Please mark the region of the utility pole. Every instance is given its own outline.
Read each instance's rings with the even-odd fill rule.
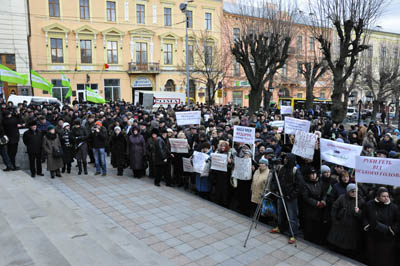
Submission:
[[[187,105],[189,105],[190,101],[190,79],[189,60],[189,54],[188,47],[189,49],[188,38],[188,12],[187,8],[188,2],[193,2],[193,0],[188,0],[180,4],[180,8],[181,10],[185,15],[185,37],[186,45],[185,43],[186,63],[186,89]]]

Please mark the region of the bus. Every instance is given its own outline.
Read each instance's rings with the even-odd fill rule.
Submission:
[[[306,98],[283,97],[282,97],[280,97],[278,101],[277,108],[280,109],[280,106],[292,106],[292,110],[301,109],[305,109]],[[316,110],[323,110],[326,112],[331,111],[332,101],[327,99],[321,98],[314,98],[313,102],[313,106],[314,106]]]

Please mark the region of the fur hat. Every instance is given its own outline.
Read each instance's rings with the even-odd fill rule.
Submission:
[[[71,125],[67,122],[64,122],[63,125],[63,129],[68,126],[69,126]]]
[[[269,164],[269,162],[266,158],[262,157],[261,158],[259,161],[259,164],[265,164],[267,167]]]
[[[323,174],[327,172],[331,172],[331,168],[330,170],[329,166],[325,165],[322,165],[321,168],[321,174]]]
[[[347,193],[348,193],[353,190],[356,190],[356,185],[353,183],[349,183],[346,187],[346,189]]]
[[[37,125],[36,121],[34,120],[32,120],[27,123],[27,127],[29,128],[35,125]]]
[[[158,137],[159,133],[159,130],[156,128],[154,128],[151,130],[151,134],[156,134]]]

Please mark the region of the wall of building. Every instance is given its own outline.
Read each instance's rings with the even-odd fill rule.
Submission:
[[[15,70],[20,73],[25,74],[29,73],[29,62],[27,36],[28,36],[29,32],[26,0],[0,0],[0,6],[2,11],[0,13],[0,55],[6,54],[15,55],[15,63],[9,64],[13,62],[0,62],[2,64],[15,66]],[[31,91],[27,87],[30,83],[25,86],[13,84],[2,84],[2,90],[5,88],[11,87],[16,89],[16,93],[28,93]],[[5,59],[1,56],[2,60],[3,61]]]
[[[163,91],[167,82],[170,78],[175,85],[176,91],[182,90],[186,87],[183,69],[185,58],[185,26],[183,22],[185,18],[179,7],[179,2],[167,0],[130,1],[126,0],[111,0],[116,6],[116,17],[115,22],[107,21],[107,12],[106,3],[111,1],[95,0],[89,0],[89,19],[80,19],[79,1],[59,0],[60,10],[60,17],[50,17],[48,0],[37,0],[31,8],[32,32],[33,69],[48,80],[61,78],[61,70],[70,80],[74,91],[77,85],[86,80],[87,75],[91,76],[89,82],[98,84],[98,92],[104,97],[104,80],[109,78],[120,79],[121,93],[121,99],[132,101],[132,84],[137,84],[134,80],[145,77],[152,86],[153,90]],[[220,38],[220,19],[222,12],[222,2],[213,0],[198,0],[194,3],[189,3],[188,9],[193,12],[193,29],[189,30],[189,36],[196,36],[205,30],[205,12],[212,14],[212,29],[209,33],[218,45]],[[62,51],[64,58],[63,63],[53,63],[51,57],[51,38],[62,39]],[[143,71],[128,66],[136,66],[137,51],[137,43],[144,43],[147,50],[147,65]],[[91,40],[92,63],[84,64],[81,59],[81,40]],[[107,44],[110,40],[118,43],[118,63],[109,63],[107,56]],[[172,64],[168,65],[164,64],[164,52],[165,44],[172,44]],[[144,24],[138,23],[137,12],[137,5],[143,5],[145,9],[145,17]],[[164,8],[171,8],[171,26],[165,26]],[[35,90],[35,94],[41,95],[43,91]],[[197,89],[205,85],[196,83]],[[150,70],[150,66],[155,66],[155,70]]]

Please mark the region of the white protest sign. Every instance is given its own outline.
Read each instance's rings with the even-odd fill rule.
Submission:
[[[207,154],[195,151],[194,150],[193,159],[193,166],[194,172],[199,173],[201,174],[203,171],[206,165],[206,161],[210,156]]]
[[[289,114],[293,114],[293,111],[292,106],[280,106],[280,108],[281,112],[280,110],[281,115]]]
[[[177,112],[175,113],[176,115],[177,124],[180,126],[185,125],[200,124],[201,115],[201,111],[192,111],[188,112]]]
[[[189,158],[183,158],[185,157],[182,158],[183,162],[183,170],[184,172],[188,172],[190,173],[194,172],[193,167],[191,161],[191,159]]]
[[[211,169],[220,171],[227,172],[227,156],[226,154],[222,154],[215,153],[211,154]]]
[[[285,117],[284,129],[284,133],[287,134],[295,134],[297,130],[307,132],[311,131],[310,130],[311,123],[307,120],[303,120],[290,117]]]
[[[204,121],[207,122],[209,120],[210,116],[209,114],[205,114],[204,117]]]
[[[171,138],[169,140],[171,148],[171,152],[180,153],[188,153],[188,144],[187,139],[183,139]]]
[[[355,159],[356,163],[355,170],[355,177],[357,182],[366,183],[382,184],[396,186],[400,186],[400,159],[392,159],[372,157],[367,157],[357,156]]]
[[[317,141],[317,135],[298,130],[295,135],[295,140],[291,153],[307,159],[313,159],[316,141]]]
[[[282,120],[278,120],[276,121],[272,121],[268,124],[272,127],[277,127],[278,129],[278,131],[279,133],[283,131],[285,122]]]
[[[333,141],[326,139],[320,138],[320,145],[321,159],[335,164],[345,166],[351,168],[355,168],[355,160],[356,156],[359,156],[362,150],[362,146],[354,145]]]
[[[251,180],[252,176],[251,163],[251,158],[243,158],[235,157],[234,164],[234,169],[232,175],[234,177],[240,180]]]
[[[235,126],[237,125],[234,126],[233,141],[236,142],[251,144],[254,144],[255,140],[255,128],[248,127],[242,126]]]

